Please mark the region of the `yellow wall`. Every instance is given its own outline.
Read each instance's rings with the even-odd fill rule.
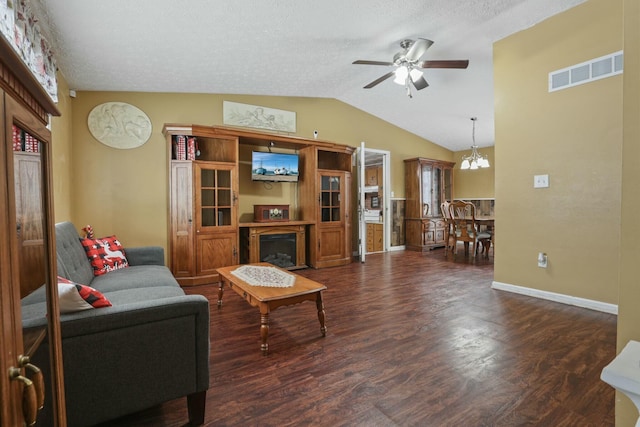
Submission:
[[[62,213],[57,220],[70,219],[79,227],[90,223],[98,235],[115,233],[127,245],[159,245],[167,247],[167,170],[166,143],[161,131],[164,123],[183,123],[209,125],[222,125],[222,101],[226,100],[293,111],[297,113],[297,136],[312,137],[314,129],[319,131],[319,138],[356,147],[364,140],[369,148],[385,149],[391,152],[391,188],[397,197],[404,197],[404,178],[403,159],[419,156],[451,161],[453,157],[452,152],[389,124],[375,117],[336,100],[294,97],[279,97],[224,95],[112,92],[80,92],[71,100],[72,152],[73,164],[71,197],[67,198],[71,203],[70,217],[62,218]],[[87,115],[97,105],[110,101],[128,102],[143,110],[151,118],[153,129],[150,140],[140,148],[120,150],[105,146],[92,137],[87,126]],[[272,190],[266,190],[259,184],[243,181],[240,192],[254,193],[255,199],[240,200],[241,213],[252,212],[252,203],[267,203],[269,191],[275,191],[281,201],[291,197],[290,188],[275,183]],[[248,174],[249,166],[241,162],[240,172]],[[250,153],[241,153],[241,161],[248,161]]]
[[[53,164],[52,168],[53,182],[54,220],[57,222],[68,220],[72,217],[72,201],[73,197],[72,180],[73,173],[72,142],[71,98],[69,96],[69,90],[66,82],[60,74],[57,76],[59,97],[57,106],[61,114],[59,117],[53,117],[51,121],[52,143],[52,154]]]
[[[614,304],[618,303],[617,281],[620,232],[622,121],[622,75],[616,76],[551,93],[547,89],[549,72],[621,50],[622,46],[622,0],[591,0],[526,30],[494,43],[495,128],[495,163],[496,229],[494,280],[499,282]],[[550,174],[550,188],[533,189],[533,176],[537,174]],[[539,268],[536,261],[538,252],[548,253],[548,269]]]
[[[475,170],[460,170],[460,166],[463,156],[468,156],[471,150],[459,151],[454,153],[454,160],[456,163],[454,170],[454,197],[458,199],[474,199],[495,198],[495,173],[497,166],[495,163],[494,147],[478,148],[479,153],[487,157],[490,163],[490,168],[482,168]]]
[[[621,234],[620,257],[620,288],[617,347],[619,352],[631,340],[640,341],[640,311],[638,307],[640,300],[640,283],[638,279],[638,263],[640,259],[640,228],[638,224],[638,212],[640,212],[640,134],[640,82],[637,77],[640,73],[640,6],[638,0],[624,0],[624,68],[623,126],[622,199]],[[634,404],[620,392],[616,394],[616,426],[633,426],[638,416],[638,412]]]

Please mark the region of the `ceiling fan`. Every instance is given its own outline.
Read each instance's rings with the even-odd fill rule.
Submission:
[[[369,89],[395,75],[394,82],[404,85],[408,96],[412,98],[410,83],[414,86],[416,90],[421,90],[429,86],[422,73],[419,68],[443,68],[466,69],[469,63],[469,60],[426,60],[420,61],[420,59],[434,42],[430,40],[422,38],[416,40],[406,39],[401,41],[400,45],[403,50],[395,54],[393,58],[393,62],[362,60],[355,60],[353,64],[393,66],[397,68],[384,75],[363,87]]]

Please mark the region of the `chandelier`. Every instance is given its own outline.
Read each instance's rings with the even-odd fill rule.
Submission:
[[[473,145],[471,147],[471,154],[467,156],[463,156],[461,166],[460,168],[464,170],[469,169],[474,170],[480,168],[485,168],[490,166],[488,158],[478,153],[477,148],[475,141],[475,123],[478,117],[471,117],[473,125],[472,136]]]

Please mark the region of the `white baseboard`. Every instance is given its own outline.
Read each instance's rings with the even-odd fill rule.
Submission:
[[[613,304],[566,295],[557,293],[519,286],[493,281],[492,284],[492,289],[500,290],[529,296],[575,306],[581,307],[598,311],[618,315],[618,306]]]

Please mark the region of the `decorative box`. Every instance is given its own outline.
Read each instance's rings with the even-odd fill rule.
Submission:
[[[289,205],[254,205],[254,222],[267,222],[290,221],[290,214]]]

